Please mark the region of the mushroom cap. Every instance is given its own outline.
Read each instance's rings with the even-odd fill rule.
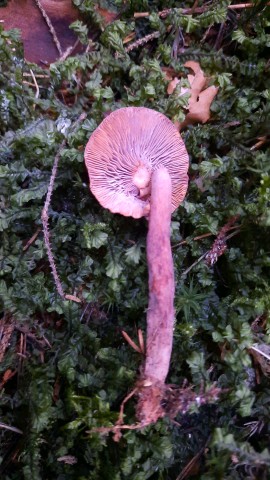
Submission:
[[[148,215],[150,210],[150,185],[152,172],[163,165],[168,169],[172,183],[172,211],[176,209],[185,196],[188,184],[187,172],[189,163],[188,155],[183,141],[178,131],[172,122],[164,115],[154,110],[143,107],[126,107],[115,111],[105,118],[91,136],[85,148],[85,161],[90,181],[90,188],[93,194],[103,207],[108,208],[111,212],[138,218]]]

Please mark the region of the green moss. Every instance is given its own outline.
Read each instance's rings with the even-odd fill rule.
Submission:
[[[120,18],[108,26],[94,7],[95,2],[75,0],[84,20],[72,27],[83,40],[93,24],[100,29],[100,35],[87,53],[51,65],[48,78],[37,77],[42,71],[31,65],[39,84],[39,95],[23,81],[31,66],[23,61],[20,42],[16,31],[0,34],[1,61],[0,70],[0,188],[1,264],[0,293],[4,318],[15,326],[0,367],[1,379],[8,369],[17,373],[2,386],[0,405],[1,423],[21,429],[23,435],[1,427],[0,476],[8,480],[27,479],[175,479],[191,459],[202,450],[195,478],[269,478],[269,392],[267,376],[254,364],[249,348],[254,343],[269,344],[269,208],[270,186],[269,138],[269,9],[263,1],[256,2],[255,8],[236,12],[226,7],[232,2],[213,2],[204,13],[184,16],[179,9],[179,2],[99,2],[102,8],[118,11]],[[145,329],[145,311],[147,307],[147,270],[145,256],[146,221],[126,218],[106,212],[89,192],[87,173],[83,161],[83,150],[91,134],[107,113],[123,106],[138,105],[156,109],[174,120],[183,120],[187,100],[168,95],[164,67],[171,67],[180,75],[186,76],[184,61],[197,60],[219,90],[211,108],[211,119],[207,124],[190,126],[182,133],[190,158],[190,182],[188,195],[173,217],[172,238],[176,280],[176,315],[174,345],[169,382],[181,385],[185,378],[200,392],[202,382],[207,389],[214,381],[224,392],[214,406],[203,406],[192,413],[178,415],[176,424],[166,419],[141,431],[127,431],[117,445],[111,438],[88,433],[92,428],[112,425],[116,420],[121,402],[134,384],[142,358],[122,339],[122,328],[137,342],[137,328]],[[68,143],[62,152],[50,209],[51,242],[59,275],[66,293],[79,296],[84,302],[79,304],[59,298],[50,271],[41,229],[41,214],[55,156],[64,137]],[[197,260],[209,251],[222,227],[237,214],[237,234],[228,240],[227,249],[213,266]],[[140,39],[156,30],[161,33],[158,38],[126,53],[124,39],[133,30]],[[177,57],[171,55],[173,43],[179,41],[179,29],[186,40]],[[126,409],[126,423],[134,422],[134,404],[131,400]],[[178,7],[167,18],[161,19],[154,13],[168,7]],[[132,15],[139,11],[151,11],[151,17],[135,20]],[[25,350],[18,353],[21,335],[26,339]],[[88,117],[78,125],[73,123],[85,111]],[[203,37],[211,24],[211,36]],[[76,464],[69,461],[67,456],[75,457]]]

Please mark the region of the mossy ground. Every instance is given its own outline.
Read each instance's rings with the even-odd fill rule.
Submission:
[[[84,54],[53,64],[47,72],[25,61],[17,32],[0,33],[1,63],[0,77],[1,271],[0,290],[2,306],[0,432],[1,478],[6,480],[171,479],[214,479],[269,478],[270,467],[269,434],[270,399],[268,354],[254,356],[253,345],[268,347],[270,298],[269,281],[270,172],[269,151],[269,81],[270,13],[265,1],[256,0],[252,8],[232,9],[230,1],[197,2],[193,12],[183,14],[180,7],[191,8],[195,2],[131,1],[99,2],[101,8],[119,13],[117,19],[108,25],[96,7],[97,2],[74,0],[83,17],[74,27],[82,42],[87,42],[87,31],[100,31]],[[114,425],[122,401],[135,382],[142,359],[124,340],[121,334],[122,328],[136,341],[138,327],[145,331],[145,310],[147,306],[147,270],[145,256],[146,221],[124,218],[102,209],[89,191],[83,153],[88,138],[107,113],[124,106],[144,106],[158,110],[174,121],[183,121],[188,98],[167,94],[166,68],[172,69],[179,78],[186,78],[185,60],[197,60],[219,91],[211,107],[211,118],[206,124],[189,126],[182,133],[190,158],[190,184],[186,200],[173,216],[172,236],[176,281],[176,316],[173,354],[168,382],[182,386],[186,380],[199,393],[215,384],[225,392],[216,402],[177,416],[176,423],[165,419],[140,431],[127,431],[117,444],[108,436],[87,433],[94,427]],[[58,296],[50,270],[42,233],[41,214],[55,156],[65,136],[67,145],[62,152],[50,209],[51,242],[58,271],[65,292],[80,297],[81,303],[63,300]],[[237,215],[235,235],[227,240],[227,249],[212,266],[201,257],[210,250],[221,228]],[[126,53],[124,39],[133,32],[133,42],[155,32],[159,34]],[[134,422],[134,404],[131,400],[126,409],[126,423]],[[166,8],[175,8],[165,18],[156,13]],[[133,19],[136,12],[151,12],[151,16]],[[83,112],[88,116],[80,125],[74,123]],[[38,81],[39,93],[33,83],[30,68]]]

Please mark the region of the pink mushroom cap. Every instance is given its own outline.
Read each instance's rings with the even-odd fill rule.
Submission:
[[[189,160],[185,146],[180,134],[172,122],[164,115],[154,110],[143,107],[126,107],[115,111],[105,118],[91,136],[85,148],[85,161],[89,176],[91,191],[101,205],[112,212],[136,218],[148,215],[150,210],[151,178],[152,172],[162,166],[166,167],[170,175],[172,183],[172,211],[176,209],[183,200],[185,196],[189,180],[187,175]]]

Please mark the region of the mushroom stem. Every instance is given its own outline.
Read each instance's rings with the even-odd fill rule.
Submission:
[[[161,404],[165,386],[165,382],[169,369],[173,339],[174,309],[174,271],[170,240],[171,205],[171,198],[172,188],[170,176],[167,169],[163,167],[153,172],[152,176],[151,201],[147,242],[147,258],[149,273],[149,302],[147,314],[147,331],[146,354],[145,362],[138,385],[139,391],[139,398],[136,413],[138,419],[144,424],[155,422],[165,414]]]
[[[174,274],[173,261],[170,241],[171,205],[171,195],[172,189],[170,176],[167,169],[163,167],[155,171],[152,176],[151,203],[149,221],[149,227],[147,239],[147,258],[149,273],[149,302],[147,316],[147,334],[146,357],[144,369],[144,377],[152,381],[164,383],[169,370],[173,339],[174,311]]]

